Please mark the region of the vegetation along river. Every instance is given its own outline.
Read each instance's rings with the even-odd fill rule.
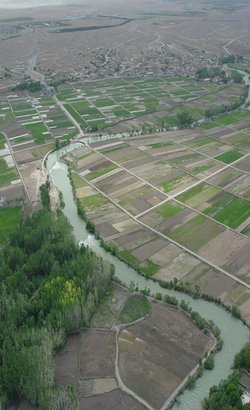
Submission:
[[[249,329],[243,325],[241,321],[232,317],[231,314],[215,304],[201,300],[195,300],[187,295],[174,291],[161,288],[157,283],[146,279],[142,276],[112,255],[104,250],[100,245],[99,241],[87,232],[85,222],[78,215],[68,174],[67,166],[59,160],[62,155],[78,147],[79,143],[72,144],[52,153],[47,157],[47,168],[52,183],[62,192],[65,204],[63,211],[71,223],[77,241],[81,241],[99,255],[112,263],[115,267],[115,274],[124,284],[129,285],[132,281],[138,285],[139,289],[149,288],[152,294],[159,292],[174,296],[180,301],[182,299],[188,302],[194,311],[198,311],[202,317],[208,320],[212,320],[221,329],[221,336],[224,341],[223,349],[215,355],[215,365],[212,371],[205,370],[201,378],[198,379],[193,389],[191,390],[186,389],[183,394],[179,397],[173,408],[176,410],[196,410],[201,409],[201,402],[204,397],[208,395],[210,387],[219,383],[221,379],[225,379],[230,374],[234,356],[249,339]]]

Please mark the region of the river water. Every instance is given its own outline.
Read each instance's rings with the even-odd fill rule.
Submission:
[[[146,279],[142,276],[112,255],[104,250],[100,245],[99,241],[87,232],[85,222],[78,215],[68,174],[67,166],[59,160],[62,155],[80,146],[79,142],[63,148],[60,150],[50,154],[47,159],[47,167],[52,183],[62,192],[65,204],[63,211],[73,228],[73,231],[77,241],[81,241],[99,255],[110,262],[115,266],[115,276],[128,286],[132,281],[139,286],[139,289],[150,288],[151,293],[161,292],[163,294],[173,295],[179,300],[183,299],[188,302],[193,309],[201,314],[204,318],[213,320],[216,325],[220,328],[222,338],[224,342],[222,351],[216,354],[215,361],[215,368],[211,371],[205,370],[201,378],[196,381],[195,387],[191,390],[185,390],[183,394],[179,397],[173,408],[176,410],[197,410],[201,409],[201,401],[209,392],[210,387],[218,383],[230,374],[234,356],[241,348],[244,344],[250,340],[250,334],[248,328],[242,324],[242,322],[234,318],[222,308],[212,303],[201,300],[194,300],[190,297],[179,292],[167,290],[160,287],[157,283]]]

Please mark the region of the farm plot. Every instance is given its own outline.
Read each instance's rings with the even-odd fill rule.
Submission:
[[[229,137],[225,138],[226,141],[231,144],[236,146],[238,148],[243,149],[249,152],[250,148],[250,138],[245,135],[239,134],[240,133],[235,133],[235,134]]]
[[[82,333],[82,347],[80,357],[80,378],[97,378],[101,379],[107,377],[115,377],[115,369],[114,365],[115,361],[115,332],[112,330],[89,330]]]
[[[147,156],[147,154],[134,147],[132,147],[127,144],[118,144],[120,145],[112,144],[108,144],[109,146],[108,148],[96,147],[96,149],[107,157],[116,162],[124,166],[125,167],[128,165],[124,164],[131,161],[135,161]],[[91,146],[93,146],[92,143]]]
[[[19,208],[0,208],[0,217],[1,223],[0,238],[0,242],[1,244],[7,239],[10,234],[14,232],[19,221],[19,220],[21,213],[21,209]]]
[[[56,358],[55,378],[57,387],[72,385],[80,402],[80,406],[93,409],[101,409],[120,408],[124,410],[141,410],[145,407],[120,389],[120,381],[116,379],[117,370],[115,369],[116,353],[117,351],[118,369],[122,383],[156,409],[160,408],[199,361],[214,344],[213,339],[200,331],[184,313],[166,304],[148,300],[145,296],[138,294],[133,294],[113,284],[110,290],[100,305],[91,322],[92,328],[68,337],[66,344],[62,350],[57,353]],[[94,324],[102,323],[102,329],[96,329]],[[142,318],[141,322],[132,324],[137,318]],[[116,325],[118,329],[110,328],[109,323]]]
[[[8,99],[3,99],[1,100],[0,101],[0,125],[3,124],[12,118],[13,116],[11,109],[7,100]]]
[[[153,122],[166,126],[177,125],[177,115],[180,111],[179,107],[173,110],[174,107],[185,103],[185,110],[189,112],[195,120],[203,118],[208,105],[218,100],[222,103],[229,103],[239,97],[231,93],[232,97],[228,94],[222,92],[219,87],[211,87],[210,84],[198,82],[187,78],[166,78],[141,80],[137,78],[126,78],[124,79],[103,80],[92,82],[88,82],[83,85],[78,85],[74,88],[69,88],[63,89],[58,93],[58,98],[65,103],[65,107],[86,130],[98,130],[124,120],[142,116],[149,113],[160,113],[160,116],[156,115],[152,116]],[[200,103],[194,100],[203,97],[204,94],[216,93],[209,102],[205,100]],[[231,89],[232,85],[228,85],[224,89]],[[193,100],[192,104],[189,102]]]
[[[169,281],[175,278],[189,283],[194,288],[198,286],[209,294],[214,294],[213,284],[216,284],[216,296],[220,295],[226,303],[230,303],[226,296],[235,286],[235,281],[228,278],[207,264],[185,251],[179,246],[166,239],[160,237],[154,232],[133,220],[120,209],[106,199],[104,204],[102,195],[98,194],[91,188],[86,185],[86,181],[78,176],[76,183],[80,187],[75,190],[78,198],[84,198],[85,203],[80,202],[87,216],[94,224],[96,230],[104,241],[108,244],[114,253],[131,266],[140,271],[148,277],[152,276],[163,281]],[[250,249],[249,240],[241,238],[235,233],[225,230],[215,222],[213,222],[178,203],[171,201],[144,216],[140,220],[172,239],[194,251],[208,262],[224,268],[234,275],[241,276],[248,282],[249,268],[249,262],[248,257]],[[99,195],[97,206],[91,195]],[[192,272],[196,278],[192,283]]]
[[[51,139],[52,137],[50,133],[42,121],[33,121],[31,122],[24,122],[23,124],[31,133],[32,137],[36,144],[40,145],[45,143],[46,141]]]
[[[197,178],[209,175],[224,167],[217,162],[212,159],[202,155],[202,152],[197,152],[193,150],[192,151],[184,147],[183,148],[183,144],[179,144],[177,140],[176,144],[168,142],[164,143],[164,142],[157,144],[153,144],[148,152],[150,155],[157,156],[157,158],[161,159],[176,167],[180,168]],[[195,144],[202,144],[205,140],[197,140]],[[194,143],[189,143],[190,145],[194,145]]]
[[[168,203],[161,206],[140,219],[145,223],[181,244],[193,251],[197,251],[210,240],[214,238],[220,233],[224,231],[223,227],[203,216],[173,201],[169,201]]]
[[[249,175],[250,171],[250,158],[248,155],[248,157],[239,161],[235,164],[234,163],[234,167],[240,170],[247,172]]]
[[[6,141],[5,137],[1,132],[0,135],[0,150],[3,150],[5,147]],[[1,156],[1,152],[0,154]]]
[[[109,144],[109,148],[102,149],[101,146],[95,148],[104,155],[120,164],[129,171],[153,185],[165,193],[175,193],[197,181],[195,178],[184,172],[168,164],[156,155],[155,156],[151,155],[154,148],[143,146],[134,147],[124,143],[118,144],[112,143],[114,144]],[[170,143],[155,143],[156,145],[163,144],[168,150],[172,144]],[[135,142],[131,143],[135,145]],[[158,151],[157,147],[156,151]]]
[[[215,159],[216,159],[226,164],[228,164],[232,163],[237,160],[241,158],[244,154],[244,152],[240,152],[239,150],[230,150],[226,152],[215,157]]]
[[[152,311],[149,317],[139,323],[128,327],[120,332],[118,340],[119,344],[119,366],[121,378],[126,385],[128,387],[149,403],[155,409],[160,409],[163,404],[169,397],[181,382],[195,366],[199,360],[212,345],[213,341],[196,328],[192,322],[187,319],[184,315],[175,309],[169,306],[152,303],[151,306]]]
[[[74,136],[76,129],[61,110],[56,106],[52,98],[48,97],[32,97],[20,98],[16,96],[14,97],[9,97],[9,103],[14,116],[16,120],[24,130],[20,134],[16,133],[13,137],[12,145],[19,145],[18,149],[27,148],[31,146],[31,144],[24,145],[27,143],[31,143],[41,145],[52,139],[53,137],[65,139],[68,139]]]
[[[192,135],[191,139],[188,134],[186,141],[182,138],[182,144],[201,153],[205,155],[213,158],[223,154],[228,151],[233,150],[236,148],[242,148],[241,153],[243,154],[244,151],[248,152],[248,147],[247,142],[250,148],[250,143],[249,139],[245,136],[240,135],[236,133],[236,135],[228,130],[228,133],[223,135],[222,137],[217,137],[213,135],[208,136],[200,134],[196,135]]]
[[[60,109],[55,103],[52,98],[46,97],[42,97],[33,100],[33,103],[38,113],[40,118],[42,118],[46,126],[53,135],[53,137],[65,139],[71,138],[76,132],[76,128],[66,116],[64,112],[60,110]]]
[[[9,155],[2,158],[0,158],[0,188],[10,185],[12,181],[20,179],[19,178],[19,176],[15,167],[13,161],[12,157]]]
[[[164,154],[160,157],[164,160],[173,165],[175,165],[187,171],[191,171],[197,167],[200,166],[207,166],[208,162],[210,162],[213,160],[209,159],[208,159],[202,155],[200,153],[189,150],[182,147],[179,147],[178,151],[169,152],[168,154]],[[194,171],[195,174],[197,174],[197,170],[196,172]]]
[[[16,97],[18,98],[9,98],[8,100],[15,118],[20,119],[27,118],[32,119],[33,115],[34,116],[38,114],[32,105],[31,100],[27,98],[20,98]]]
[[[225,192],[211,185],[202,183],[177,197],[178,200],[188,205],[197,210],[234,229],[241,225],[244,221],[248,219],[250,215],[250,203],[234,196],[234,195]]]
[[[249,119],[249,113],[246,111],[237,111],[232,113],[226,114],[222,116],[218,119],[216,121],[219,125],[223,125],[227,126],[228,125],[232,126],[232,128],[237,128],[237,123],[238,123],[243,120],[248,119]],[[241,127],[244,129],[244,126]]]

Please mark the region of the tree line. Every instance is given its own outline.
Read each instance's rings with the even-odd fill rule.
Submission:
[[[72,388],[56,388],[54,378],[54,360],[55,352],[63,346],[69,333],[76,332],[83,326],[88,326],[97,305],[109,286],[113,272],[113,267],[84,246],[80,248],[76,245],[70,225],[60,211],[57,215],[48,210],[43,210],[22,221],[8,241],[0,253],[0,403],[4,407],[9,403],[22,398],[44,410],[77,409],[77,399]]]
[[[210,390],[209,395],[203,402],[203,410],[250,410],[250,404],[243,405],[241,398],[243,391],[240,385],[240,377],[243,369],[246,369],[249,373],[250,369],[250,342],[243,347],[243,349],[234,357],[234,372],[227,379],[222,381],[218,386],[213,386]]]

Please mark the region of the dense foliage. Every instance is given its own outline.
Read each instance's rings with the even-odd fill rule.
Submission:
[[[242,390],[239,385],[240,373],[242,369],[250,370],[250,342],[235,356],[234,362],[234,366],[237,370],[230,376],[225,380],[220,383],[219,386],[213,386],[210,390],[209,397],[204,400],[203,405],[203,410],[250,410],[250,404],[243,405],[241,400]]]
[[[87,248],[77,248],[69,224],[62,214],[55,215],[49,211],[41,211],[21,223],[0,255],[0,390],[0,403],[5,404],[11,400],[22,398],[27,399],[30,403],[38,405],[40,409],[76,409],[76,399],[71,389],[55,389],[54,384],[54,352],[64,344],[67,333],[76,331],[82,326],[87,326],[97,304],[109,285],[112,272],[112,267],[94,254]]]
[[[16,85],[13,89],[13,91],[22,91],[27,90],[31,92],[37,92],[41,90],[42,89],[42,85],[40,81],[34,81],[30,79],[25,79],[24,81]]]

